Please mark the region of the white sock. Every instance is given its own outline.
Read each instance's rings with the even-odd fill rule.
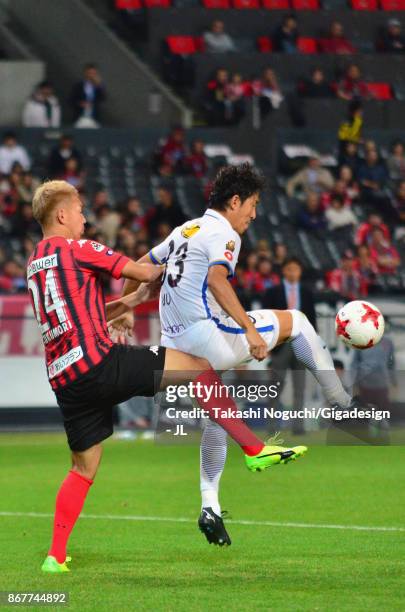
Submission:
[[[202,507],[211,507],[217,515],[221,516],[221,509],[218,496],[219,482],[225,465],[227,450],[227,435],[224,429],[220,426],[212,421],[208,421],[203,432],[202,437],[200,451],[200,485],[202,501]]]
[[[320,385],[329,404],[338,404],[340,408],[345,408],[351,403],[351,397],[345,390],[335,370],[332,357],[325,343],[317,333],[312,325],[304,314],[297,310],[290,310],[293,320],[291,339],[291,345],[296,358],[304,364],[311,372]]]

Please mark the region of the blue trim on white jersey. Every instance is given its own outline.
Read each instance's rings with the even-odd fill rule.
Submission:
[[[152,250],[150,250],[148,254],[153,264],[157,265],[161,265],[162,264],[153,254]]]
[[[227,260],[215,260],[208,265],[208,269],[209,268],[215,265],[222,265],[226,266],[229,272],[228,277],[228,278],[232,278],[234,275],[234,273],[230,264]]]
[[[208,284],[207,279],[208,275],[207,275],[204,280],[202,288],[202,299],[205,309],[208,320],[209,319],[213,318],[212,317],[210,310],[208,306],[207,296],[207,292]]]
[[[212,319],[220,330],[226,333],[235,334],[244,334],[247,332],[243,328],[237,327],[233,327],[227,326],[221,323],[218,318],[214,317]],[[259,327],[255,327],[256,331],[261,332],[266,332],[275,330],[273,325],[269,325],[267,326]]]

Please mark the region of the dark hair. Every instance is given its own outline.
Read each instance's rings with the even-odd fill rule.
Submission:
[[[297,264],[303,271],[303,265],[300,259],[296,258],[298,257],[291,256],[286,259],[282,265],[282,269],[283,268],[292,263]]]
[[[332,191],[331,197],[331,201],[338,201],[342,206],[344,203],[344,199],[342,195],[337,193],[333,193]]]
[[[17,136],[15,132],[11,131],[8,131],[4,133],[2,138],[3,140],[3,141],[11,139],[17,140]]]
[[[333,362],[334,368],[336,369],[340,369],[344,370],[344,365],[343,361],[342,361],[338,359],[334,359]]]
[[[261,191],[265,185],[265,178],[248,163],[237,166],[224,166],[218,173],[214,181],[209,198],[208,207],[220,210],[226,210],[228,201],[235,195],[239,196],[242,202],[256,193]]]

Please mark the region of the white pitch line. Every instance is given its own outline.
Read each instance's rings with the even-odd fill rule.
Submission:
[[[243,520],[234,520],[228,519],[227,523],[236,525],[259,526],[264,526],[284,528],[319,529],[353,530],[358,531],[393,532],[405,532],[405,527],[391,526],[371,526],[351,525],[304,523],[267,521]],[[164,517],[152,516],[130,515],[105,515],[83,514],[79,518],[88,519],[134,521],[184,523],[196,523],[195,519],[180,517]],[[16,512],[0,511],[0,516],[7,517],[49,518],[53,518],[54,515],[49,513],[25,512]]]

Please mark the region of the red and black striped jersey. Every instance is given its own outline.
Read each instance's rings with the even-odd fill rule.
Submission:
[[[61,388],[76,380],[100,362],[109,352],[112,345],[107,328],[104,294],[100,277],[101,273],[107,273],[115,278],[119,278],[128,258],[96,242],[88,240],[72,240],[57,236],[40,241],[30,257],[27,266],[27,281],[32,304],[39,326],[45,348],[48,376],[53,390]]]

